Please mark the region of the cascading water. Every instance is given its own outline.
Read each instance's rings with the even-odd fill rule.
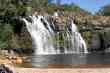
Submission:
[[[42,16],[37,16],[37,17],[33,15],[34,16],[30,16],[30,17],[32,21],[33,22],[30,22],[23,18],[24,22],[25,21],[27,29],[28,29],[28,31],[30,34],[34,43],[36,50],[35,49],[35,54],[56,54],[55,49],[53,45],[52,36],[54,32],[50,27],[49,23],[45,20],[44,21],[44,17]],[[44,23],[48,25],[44,25],[42,21],[46,22]]]
[[[72,38],[72,47],[73,45],[72,49],[76,51],[73,52],[78,53],[82,53],[80,52],[84,53],[82,52],[87,53],[88,53],[87,47],[85,42],[81,35],[78,31],[77,27],[73,22],[71,19],[71,26],[72,36],[71,40]]]
[[[34,16],[30,16],[28,17],[32,20],[31,21],[30,23],[26,18],[23,18],[24,23],[25,22],[27,29],[31,36],[35,46],[34,49],[35,47],[35,55],[41,55],[56,54],[60,54],[64,53],[62,54],[71,53],[78,53],[82,52],[84,53],[88,53],[85,41],[83,39],[81,36],[81,35],[78,31],[77,27],[76,26],[73,22],[72,20],[71,25],[71,27],[68,27],[72,30],[71,31],[67,31],[66,33],[67,34],[62,36],[63,32],[59,35],[58,31],[56,34],[55,30],[51,27],[56,25],[52,23],[51,25],[50,23],[46,18],[46,17],[39,15],[38,16],[32,15]],[[57,36],[60,36],[64,38],[63,41],[63,47],[61,44],[60,45],[58,41],[62,39],[58,39],[57,41],[54,39],[56,39],[56,36],[55,35],[57,34]],[[81,51],[82,50],[84,51]]]

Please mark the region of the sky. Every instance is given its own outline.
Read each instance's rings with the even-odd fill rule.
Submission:
[[[105,5],[110,4],[110,0],[61,0],[62,3],[68,3],[68,4],[72,3],[72,2],[76,4],[82,8],[92,13],[93,14],[99,10],[99,9]]]

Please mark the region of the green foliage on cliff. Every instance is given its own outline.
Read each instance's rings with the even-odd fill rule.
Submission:
[[[103,6],[97,13],[97,15],[110,16],[110,4]]]
[[[11,38],[11,36],[10,36],[13,32],[12,27],[8,24],[0,24],[0,48],[5,48],[9,47],[9,41]]]

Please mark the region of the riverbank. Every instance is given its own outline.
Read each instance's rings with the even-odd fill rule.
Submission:
[[[84,68],[77,67],[79,68],[61,68],[63,69],[57,68],[44,68],[46,69],[42,68],[44,69],[38,68],[21,68],[10,66],[8,64],[7,68],[8,67],[12,70],[14,71],[12,72],[19,73],[109,73],[110,71],[110,64],[109,67],[105,68],[102,64],[102,67],[100,64],[101,68],[96,67],[98,66],[95,67],[95,64],[94,67],[96,68],[93,68],[89,66],[85,67],[87,68],[82,67]]]
[[[17,56],[3,56],[3,55],[0,55],[0,66],[1,64],[4,64],[4,65],[11,65],[16,67],[22,67],[22,65],[26,65],[27,66],[26,68],[28,67],[28,64],[27,63],[25,64],[25,62],[27,62],[27,60],[25,56],[24,57],[17,57]],[[27,65],[26,64],[27,64]]]

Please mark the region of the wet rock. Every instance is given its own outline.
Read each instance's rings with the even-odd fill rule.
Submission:
[[[101,50],[101,43],[100,36],[96,33],[92,35],[91,44],[91,51],[96,50],[94,51]]]
[[[1,64],[0,67],[0,73],[13,73],[13,71],[11,70],[3,64]]]

